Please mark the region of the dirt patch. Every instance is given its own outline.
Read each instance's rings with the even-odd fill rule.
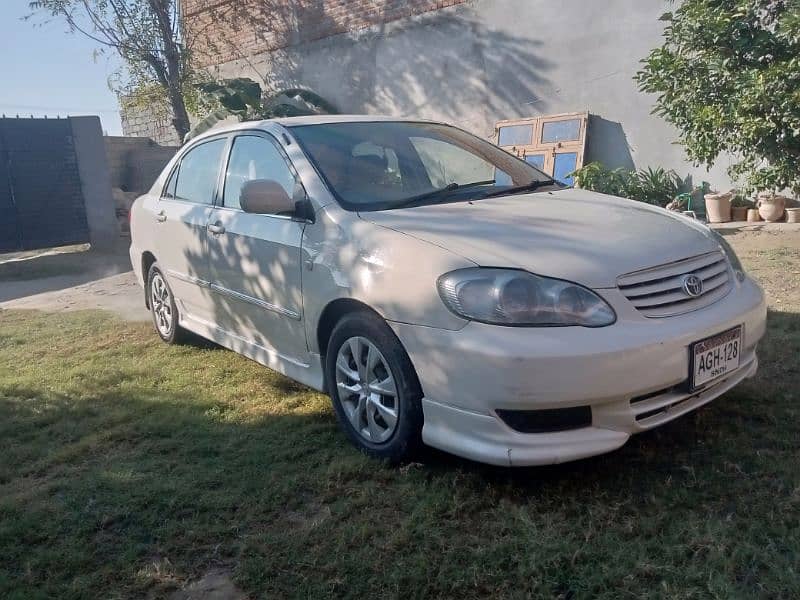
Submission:
[[[89,251],[65,252],[49,252],[31,256],[22,256],[0,262],[0,309],[32,309],[53,312],[92,309],[110,310],[128,320],[143,321],[151,318],[144,305],[142,291],[133,275],[128,255],[123,250],[113,253],[101,253]]]
[[[210,570],[198,580],[189,584],[183,589],[175,592],[169,596],[169,600],[246,600],[247,596],[233,583],[230,570],[219,568]]]
[[[289,511],[285,514],[286,521],[292,526],[299,529],[311,529],[318,526],[332,516],[331,510],[329,506],[323,504],[315,499],[311,499],[303,506],[299,510]]]
[[[765,289],[769,307],[774,310],[786,310],[800,305],[800,286],[796,285],[800,278],[800,228],[788,228],[783,223],[784,227],[772,229],[756,226],[751,229],[747,228],[732,232],[725,231],[725,237],[733,246],[749,274],[755,278]]]
[[[727,240],[736,248],[737,252],[745,252],[771,250],[790,248],[800,249],[800,225],[794,227],[789,224],[778,223],[780,224],[756,224],[733,229],[716,226],[715,229],[724,235]]]
[[[4,302],[0,302],[0,309],[32,309],[55,312],[92,309],[109,310],[130,321],[146,321],[150,319],[150,314],[145,307],[143,293],[132,272],[128,272],[98,279],[77,285],[70,285],[70,280],[60,277],[53,281],[37,280],[30,282],[17,282],[6,284],[20,297]],[[57,284],[60,289],[36,293],[37,287],[49,283]]]

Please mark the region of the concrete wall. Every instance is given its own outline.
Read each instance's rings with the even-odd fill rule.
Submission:
[[[89,228],[90,242],[93,248],[102,249],[111,249],[117,244],[120,233],[114,209],[111,187],[111,182],[100,120],[97,116],[69,117],[72,130],[73,141],[84,200],[84,205]]]
[[[176,153],[178,146],[163,146],[158,144],[150,138],[142,137],[106,136],[104,140],[108,159],[112,188],[117,188],[123,191],[143,193],[150,188],[167,163]]]
[[[131,206],[137,197],[149,190],[151,186],[168,162],[178,150],[178,146],[161,146],[152,139],[145,137],[106,136],[104,140],[109,169],[112,191],[112,202],[116,215],[120,233],[124,236],[129,235],[129,223],[128,214]]]
[[[672,143],[678,136],[673,128],[650,113],[653,99],[640,93],[632,78],[650,49],[660,44],[663,24],[657,18],[671,6],[667,0],[606,0],[599,2],[577,0],[473,0],[466,3],[384,23],[379,23],[311,42],[296,35],[285,40],[290,45],[218,64],[211,71],[218,77],[247,76],[275,88],[300,85],[314,89],[346,112],[423,117],[450,121],[487,138],[492,135],[496,120],[586,110],[594,115],[590,126],[588,160],[601,160],[613,166],[664,166],[724,188],[730,184],[721,163],[710,174],[687,163],[681,147]],[[222,20],[209,30],[221,41],[234,34]],[[314,3],[323,21],[329,1]]]

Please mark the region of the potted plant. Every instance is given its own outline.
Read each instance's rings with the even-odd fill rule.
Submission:
[[[731,203],[731,217],[732,221],[736,222],[747,221],[748,210],[754,208],[754,205],[752,201],[745,197],[740,193],[736,193],[733,197]]]
[[[731,203],[734,193],[731,191],[723,193],[715,192],[706,193],[704,197],[705,200],[706,214],[708,222],[715,223],[727,222],[731,220]]]
[[[785,208],[786,217],[786,221],[790,223],[800,223],[800,202],[796,197],[788,202]]]
[[[761,221],[761,218],[758,209],[754,208],[747,209],[747,219],[746,217],[747,222],[757,222]]]
[[[758,194],[758,210],[760,215],[765,221],[774,222],[781,220],[784,214],[787,198],[771,192],[763,192]]]

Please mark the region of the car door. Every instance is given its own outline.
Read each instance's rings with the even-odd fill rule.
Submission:
[[[222,161],[228,141],[227,137],[217,137],[195,145],[184,154],[174,168],[159,200],[155,215],[157,227],[156,258],[163,270],[175,297],[181,317],[207,320],[213,315],[211,294],[208,288],[209,273],[207,251],[207,228],[215,200]]]
[[[215,320],[218,325],[247,343],[254,343],[278,354],[278,358],[305,364],[307,349],[303,320],[301,281],[301,242],[305,223],[280,215],[246,213],[241,209],[239,201],[242,185],[257,178],[277,181],[292,198],[302,188],[295,171],[277,142],[271,135],[259,132],[246,132],[233,137],[223,180],[221,196],[213,210],[209,225],[208,252],[214,301]]]

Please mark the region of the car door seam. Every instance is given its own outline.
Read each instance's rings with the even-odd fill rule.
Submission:
[[[168,275],[187,282],[203,287],[208,288],[220,294],[252,304],[278,314],[286,316],[295,320],[301,320],[301,315],[295,311],[274,305],[261,299],[250,296],[230,289],[215,283],[207,281],[185,274],[172,270],[167,270]]]

